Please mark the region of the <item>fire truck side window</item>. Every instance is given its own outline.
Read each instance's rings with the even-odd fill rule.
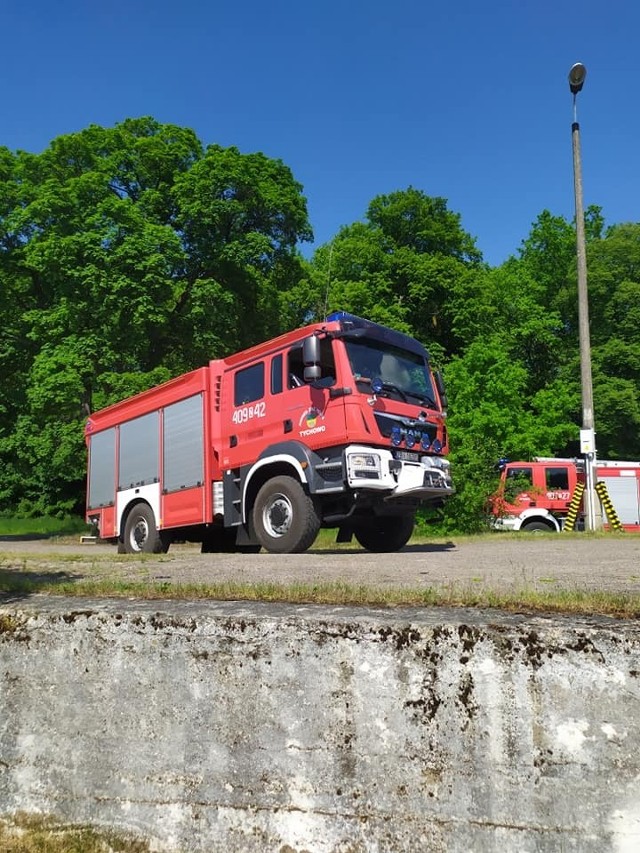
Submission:
[[[560,467],[556,468],[546,468],[546,486],[548,491],[569,491],[569,480],[568,469],[565,467]]]
[[[261,399],[264,395],[264,363],[260,362],[238,371],[235,373],[234,394],[234,406],[240,406]]]
[[[271,394],[280,394],[283,390],[283,354],[279,354],[274,356],[271,362]]]
[[[289,351],[287,359],[287,384],[289,389],[304,386],[304,365],[302,355],[302,347],[297,347]]]
[[[533,485],[533,473],[532,468],[512,467],[508,467],[506,474],[506,479],[504,493],[505,500],[510,503],[515,501],[518,495],[531,489]]]
[[[335,363],[332,346],[332,342],[329,338],[325,338],[320,341],[320,353],[321,379],[322,385],[327,387],[335,382],[336,374]],[[299,387],[305,384],[304,379],[304,364],[302,354],[302,347],[298,346],[290,350],[288,354],[287,363],[288,389]]]
[[[326,380],[327,384],[333,384],[336,379],[336,372],[332,341],[328,338],[323,338],[320,345],[322,380]]]
[[[517,480],[532,487],[532,468],[523,468],[519,467],[517,468],[509,468],[507,472],[507,480]]]

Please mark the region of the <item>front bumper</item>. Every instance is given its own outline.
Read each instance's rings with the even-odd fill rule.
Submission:
[[[495,530],[511,531],[515,531],[519,529],[520,523],[519,519],[509,516],[505,517],[496,517],[492,520],[491,525]]]
[[[410,461],[394,458],[393,454],[387,450],[356,445],[351,445],[345,449],[345,458],[348,484],[350,488],[358,489],[386,491],[385,500],[410,498],[422,501],[430,501],[451,496],[455,491],[450,478],[448,461],[440,457],[423,455],[419,461]]]

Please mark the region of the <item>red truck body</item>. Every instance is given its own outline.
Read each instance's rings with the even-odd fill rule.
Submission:
[[[418,505],[438,505],[453,492],[449,471],[444,390],[439,375],[432,372],[427,352],[416,340],[396,331],[340,311],[324,322],[299,329],[198,369],[93,414],[85,425],[89,457],[86,518],[95,525],[101,538],[115,542],[123,552],[166,550],[174,540],[200,541],[204,551],[239,549],[281,552],[302,551],[311,545],[320,527],[338,527],[340,541],[349,541],[353,534],[369,550],[396,550],[408,542]]]
[[[560,531],[564,528],[578,484],[584,484],[584,469],[582,460],[547,458],[537,458],[531,462],[508,462],[502,467],[500,489],[491,501],[495,528],[516,531]],[[603,483],[618,520],[621,529],[640,532],[640,462],[614,461],[598,461],[596,470],[597,482]],[[583,515],[582,503],[578,508],[578,527]],[[604,527],[611,527],[608,517]]]

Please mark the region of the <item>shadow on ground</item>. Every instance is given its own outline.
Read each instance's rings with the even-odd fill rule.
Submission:
[[[36,533],[32,534],[6,534],[0,535],[0,542],[6,541],[7,542],[32,541],[37,541],[58,538],[50,534],[43,533],[43,534]]]
[[[81,576],[62,571],[56,572],[35,572],[9,568],[0,568],[0,604],[19,600],[49,589],[54,585],[79,580]]]
[[[454,542],[449,541],[445,543],[436,543],[414,544],[407,545],[399,551],[395,552],[389,552],[389,556],[393,557],[394,554],[410,553],[437,553],[451,550],[457,547]],[[340,548],[310,548],[307,553],[317,555],[315,556],[346,554],[359,554],[368,553],[361,548],[354,546],[349,546]]]

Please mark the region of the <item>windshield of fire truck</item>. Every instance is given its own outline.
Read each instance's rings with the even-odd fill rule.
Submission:
[[[365,393],[372,393],[371,382],[378,378],[382,383],[382,389],[378,394],[437,409],[436,398],[431,375],[427,362],[420,354],[377,340],[361,338],[357,339],[346,339],[345,343],[351,367],[358,390]]]

